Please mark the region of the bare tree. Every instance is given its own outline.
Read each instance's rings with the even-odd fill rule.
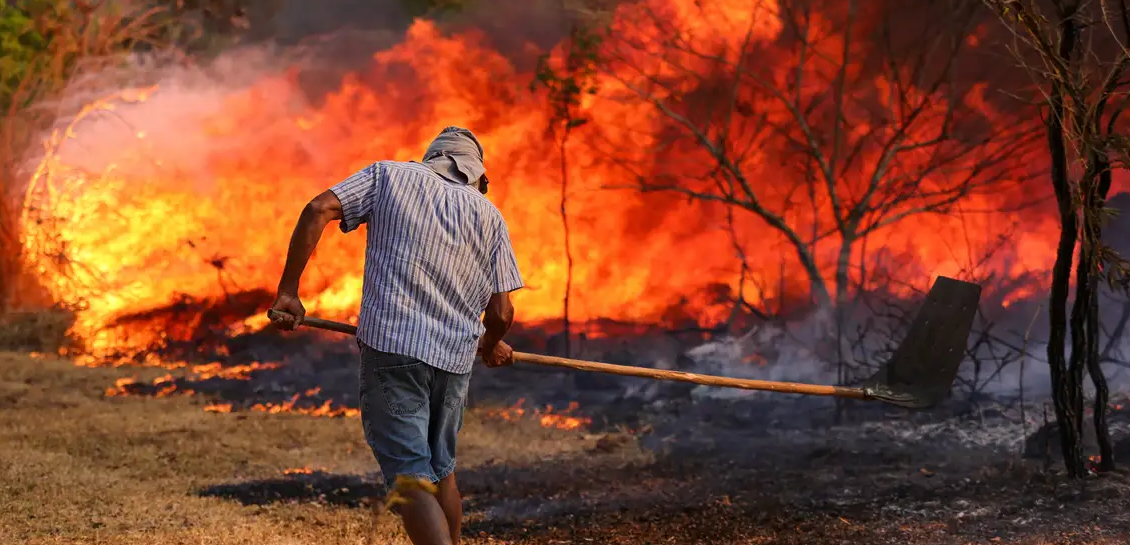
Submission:
[[[638,25],[647,29],[610,40],[601,53],[614,68],[609,74],[629,92],[649,103],[661,128],[649,127],[647,137],[606,136],[610,158],[629,140],[649,142],[643,165],[620,159],[636,180],[629,187],[647,192],[668,192],[743,210],[781,236],[808,278],[812,301],[827,309],[845,301],[852,290],[853,255],[869,235],[917,214],[947,214],[966,198],[1016,178],[1010,168],[1031,141],[1020,133],[1020,125],[985,107],[974,86],[959,75],[958,62],[975,26],[975,2],[964,0],[924,3],[782,0],[772,13],[758,7],[740,40],[699,40],[667,15],[641,11]],[[766,21],[780,21],[780,32],[766,39]],[[822,257],[817,245],[833,247],[831,267]],[[832,269],[834,286],[830,288],[823,272]],[[656,167],[653,157],[664,157]]]
[[[1080,0],[1050,0],[1051,16],[1047,15],[1037,2],[1030,0],[985,0],[1016,37],[1010,50],[1036,82],[1044,106],[1051,183],[1057,199],[1061,228],[1053,274],[1049,307],[1050,331],[1047,352],[1053,386],[1053,397],[1066,468],[1073,478],[1087,474],[1081,440],[1084,415],[1083,374],[1088,372],[1095,388],[1094,425],[1100,449],[1100,470],[1114,469],[1113,451],[1106,422],[1109,395],[1099,351],[1098,294],[1102,275],[1111,281],[1125,281],[1126,263],[1101,242],[1101,227],[1109,212],[1104,205],[1112,183],[1112,170],[1126,167],[1128,136],[1118,123],[1127,103],[1127,70],[1130,66],[1130,13],[1126,0],[1087,2]],[[1067,311],[1073,261],[1077,248],[1080,256],[1074,274],[1076,289],[1069,320]],[[1071,354],[1067,356],[1065,346],[1070,331]]]
[[[600,43],[600,36],[592,31],[587,25],[573,23],[559,59],[547,54],[540,59],[533,87],[542,86],[546,87],[550,111],[549,134],[557,143],[559,153],[560,181],[560,194],[559,207],[564,237],[563,246],[566,262],[566,276],[563,300],[564,355],[569,358],[571,350],[570,305],[573,277],[573,256],[570,241],[570,227],[568,209],[569,185],[569,166],[567,149],[574,131],[590,120],[580,109],[583,95],[597,92],[594,80],[597,59],[596,51]]]

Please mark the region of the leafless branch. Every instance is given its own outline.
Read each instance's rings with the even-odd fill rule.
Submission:
[[[860,6],[853,0],[818,18],[812,15],[820,0],[786,0],[778,3],[777,17],[783,24],[782,35],[771,43],[761,39],[753,21],[739,41],[720,45],[692,39],[668,19],[641,8],[641,25],[654,25],[659,43],[628,37],[610,46],[606,56],[615,67],[608,75],[630,95],[649,104],[657,115],[658,135],[651,153],[638,154],[645,162],[656,156],[671,157],[656,168],[650,163],[637,169],[617,156],[615,145],[629,141],[610,137],[604,141],[614,147],[606,154],[631,172],[634,182],[609,186],[649,192],[666,192],[744,210],[756,216],[789,243],[808,278],[817,304],[833,303],[815,245],[835,237],[841,246],[835,266],[834,290],[837,302],[848,296],[853,249],[870,234],[920,214],[951,214],[959,202],[1017,179],[1015,167],[1035,141],[1022,123],[1001,113],[982,111],[972,88],[963,88],[953,75],[972,26],[973,1],[954,0],[941,22],[937,11],[919,10],[935,30],[906,44],[899,43],[894,13],[880,13],[880,23],[858,24]],[[799,209],[793,195],[807,195],[808,210]],[[864,58],[881,58],[864,71]],[[790,58],[785,65],[764,60]],[[781,162],[779,170],[768,163],[775,159]]]

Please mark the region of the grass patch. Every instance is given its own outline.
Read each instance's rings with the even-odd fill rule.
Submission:
[[[0,350],[48,353],[57,354],[60,350],[74,348],[77,343],[67,334],[76,317],[71,311],[61,308],[12,312],[0,315]]]
[[[307,467],[326,468],[334,474],[365,474],[377,470],[357,419],[328,419],[286,414],[244,413],[218,414],[203,411],[206,400],[194,397],[151,398],[102,396],[106,387],[131,370],[102,368],[82,369],[62,360],[0,352],[0,523],[0,543],[277,544],[407,544],[394,517],[374,527],[370,510],[309,501],[252,506],[197,493],[207,486],[265,479],[286,479],[284,469]],[[583,456],[597,441],[574,432],[544,429],[531,422],[517,423],[486,420],[470,410],[460,441],[461,469],[491,463],[519,465],[555,457]],[[488,543],[483,539],[464,543]]]

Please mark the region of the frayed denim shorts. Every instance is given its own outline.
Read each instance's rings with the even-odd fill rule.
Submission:
[[[463,424],[463,416],[471,373],[455,374],[431,366],[416,358],[377,351],[358,341],[361,353],[360,378],[361,416],[365,437],[379,465],[387,488],[393,484],[398,476],[417,477],[435,483],[451,474],[455,470],[457,435]]]

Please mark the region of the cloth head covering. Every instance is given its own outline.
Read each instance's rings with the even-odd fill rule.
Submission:
[[[423,157],[423,163],[450,181],[468,185],[478,181],[485,172],[483,148],[475,136],[470,130],[454,126],[448,126],[442,130],[429,146]]]

